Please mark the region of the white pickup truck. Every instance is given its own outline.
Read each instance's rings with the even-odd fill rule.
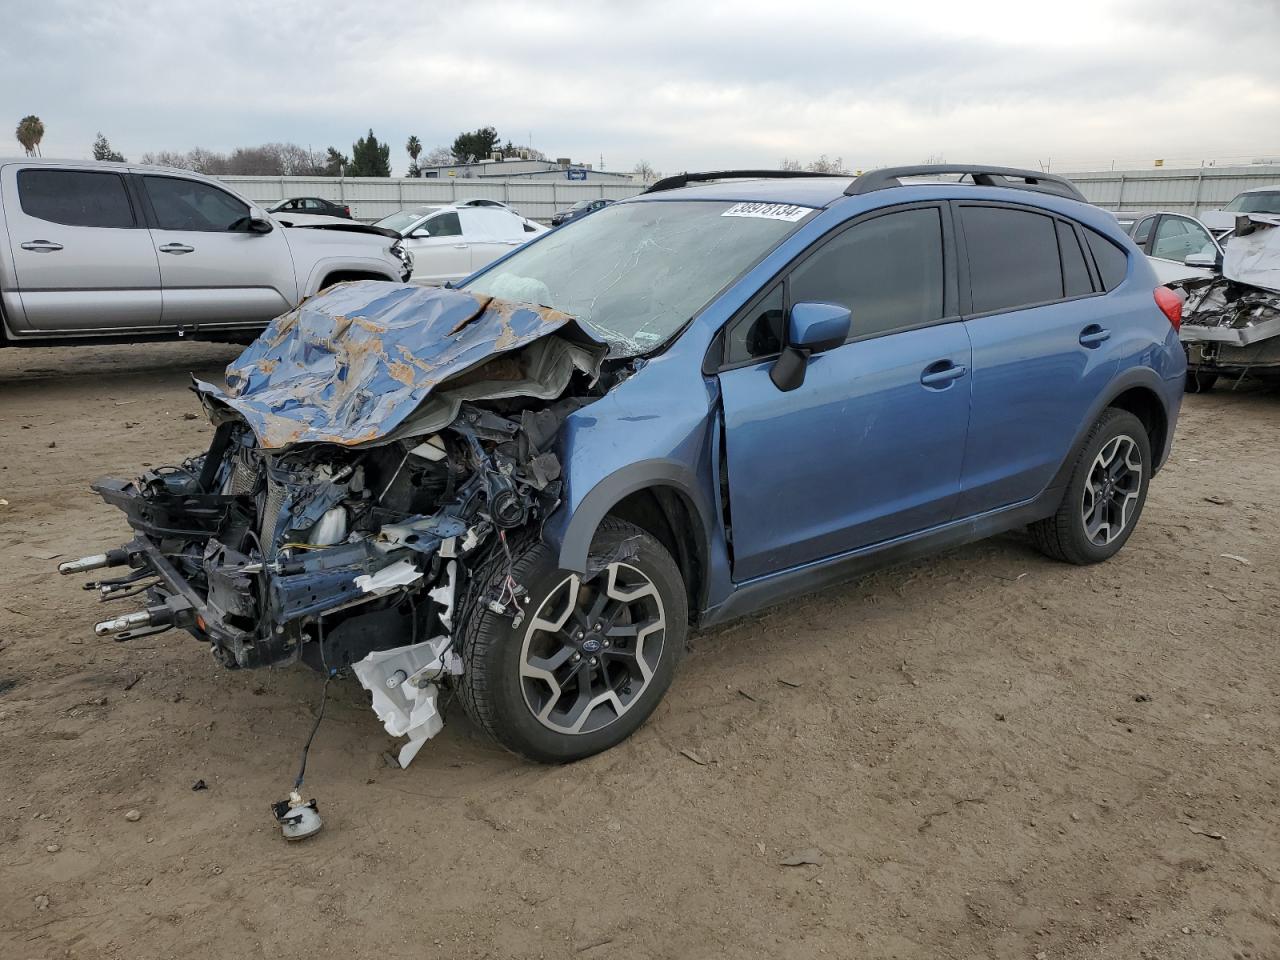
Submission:
[[[106,339],[138,340],[173,334],[220,339],[253,333],[318,290],[343,280],[370,279],[405,281],[412,272],[412,257],[390,233],[355,223],[317,227],[287,227],[270,219],[264,210],[213,180],[188,171],[122,163],[0,159],[0,345]]]

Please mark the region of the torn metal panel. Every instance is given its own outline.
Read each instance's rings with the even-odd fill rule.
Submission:
[[[1226,248],[1223,266],[1223,276],[1230,280],[1274,293],[1280,293],[1280,215],[1255,215],[1237,217],[1236,234]]]
[[[227,390],[197,380],[197,391],[214,410],[232,410],[250,425],[262,449],[276,450],[307,443],[332,443],[352,447],[385,442],[410,432],[426,432],[449,423],[465,399],[508,396],[557,396],[577,369],[597,374],[607,347],[567,315],[557,311],[454,290],[366,281],[336,286],[273,321],[266,331],[226,371]],[[450,380],[451,389],[427,410],[419,411]]]

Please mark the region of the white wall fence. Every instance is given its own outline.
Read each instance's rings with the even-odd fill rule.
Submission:
[[[1205,167],[1186,169],[1159,168],[1137,171],[1101,171],[1062,174],[1074,182],[1089,201],[1107,209],[1136,211],[1157,210],[1195,214],[1203,210],[1220,209],[1241,191],[1257,187],[1280,185],[1280,165]]]
[[[602,198],[619,200],[641,193],[644,184],[569,181],[503,180],[484,178],[376,178],[224,176],[219,179],[246,197],[264,206],[287,197],[314,196],[349,205],[354,220],[373,222],[407,207],[422,204],[445,204],[472,198],[484,198],[504,201],[525,217],[546,222],[556,212],[580,200]]]
[[[545,180],[470,178],[444,178],[432,179],[224,176],[220,179],[239,192],[264,206],[285,197],[318,196],[350,205],[354,219],[371,222],[410,206],[421,204],[445,204],[471,198],[488,198],[505,201],[525,217],[547,222],[553,213],[583,199],[605,198],[619,200],[642,192],[644,184]],[[1066,173],[1091,202],[1110,210],[1166,210],[1194,214],[1205,209],[1219,209],[1243,189],[1280,184],[1280,165]]]

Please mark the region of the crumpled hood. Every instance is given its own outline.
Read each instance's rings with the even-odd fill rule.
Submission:
[[[371,445],[442,428],[455,418],[462,400],[518,396],[551,399],[562,394],[575,370],[596,377],[608,347],[566,313],[457,290],[373,281],[360,281],[337,285],[278,318],[226,370],[226,389],[196,380],[196,388],[215,422],[233,411],[248,423],[263,448],[276,449],[303,443],[334,443],[350,446]]]
[[[1222,273],[1228,279],[1274,292],[1280,292],[1280,215],[1251,214],[1247,219],[1252,228],[1251,232],[1233,237],[1226,246]]]

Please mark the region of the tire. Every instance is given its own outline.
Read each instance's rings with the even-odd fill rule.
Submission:
[[[491,557],[488,571],[478,570],[470,596],[462,639],[463,674],[459,679],[459,697],[468,715],[499,744],[524,758],[545,763],[572,762],[616,746],[641,726],[665,694],[685,649],[688,627],[687,596],[679,568],[666,549],[651,535],[632,524],[609,518],[600,524],[590,554],[612,560],[602,572],[582,578],[559,569],[553,551],[538,540],[516,548],[509,569],[502,551]],[[509,614],[492,612],[482,600],[501,587],[509,571],[515,582],[529,591],[518,626]]]
[[[1185,392],[1190,393],[1206,393],[1212,390],[1220,375],[1213,373],[1188,370],[1186,377]]]
[[[1029,531],[1036,547],[1051,558],[1078,565],[1097,563],[1109,559],[1124,545],[1138,523],[1147,495],[1152,463],[1149,438],[1140,420],[1127,411],[1109,407],[1100,417],[1086,437],[1078,454],[1062,501],[1054,515],[1031,525]],[[1138,469],[1135,477],[1133,466],[1136,462]],[[1099,495],[1106,498],[1100,505]]]

